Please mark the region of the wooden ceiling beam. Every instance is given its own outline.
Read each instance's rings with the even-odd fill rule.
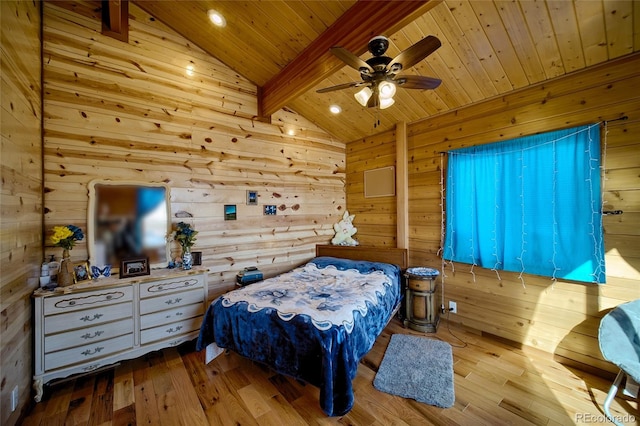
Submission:
[[[259,114],[263,117],[268,117],[286,105],[288,101],[299,96],[324,79],[344,66],[343,62],[330,53],[330,47],[341,46],[358,55],[365,53],[369,41],[372,37],[383,34],[392,34],[442,2],[442,0],[412,1],[394,0],[380,1],[360,0],[352,6],[280,72],[268,81],[259,91]]]
[[[102,0],[102,34],[109,36],[124,42],[128,42],[128,0]]]

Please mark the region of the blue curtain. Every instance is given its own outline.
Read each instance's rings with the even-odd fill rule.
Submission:
[[[594,124],[448,152],[446,187],[446,217],[443,259],[476,265],[496,270],[512,271],[587,282],[604,283],[605,279],[601,202],[600,165],[600,125]]]

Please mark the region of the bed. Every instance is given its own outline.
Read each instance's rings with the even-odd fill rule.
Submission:
[[[234,290],[221,296],[212,302],[205,315],[197,342],[196,349],[201,351],[211,344],[227,349],[268,366],[277,372],[316,386],[320,388],[320,407],[329,416],[340,416],[350,411],[354,403],[352,384],[360,360],[372,347],[376,339],[399,308],[402,297],[401,284],[402,270],[406,268],[406,249],[391,249],[327,246],[316,247],[316,257],[301,266],[272,278]]]

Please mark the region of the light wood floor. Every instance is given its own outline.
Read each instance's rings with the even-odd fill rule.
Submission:
[[[194,352],[191,344],[154,353],[122,364],[111,370],[47,387],[42,402],[34,406],[24,418],[24,425],[249,425],[318,425],[323,424],[374,425],[498,425],[503,424],[530,425],[610,424],[605,419],[601,408],[611,381],[554,363],[550,355],[531,350],[515,348],[504,342],[467,331],[443,321],[436,333],[424,334],[404,329],[398,320],[393,320],[378,339],[373,349],[361,362],[354,385],[356,403],[351,412],[342,417],[327,418],[318,405],[319,389],[274,373],[233,353],[222,355],[208,365],[204,365],[204,353]],[[453,345],[455,380],[455,403],[452,408],[442,409],[376,391],[372,383],[392,333],[409,333],[447,341]],[[637,401],[618,397],[611,408],[626,425],[640,423]]]

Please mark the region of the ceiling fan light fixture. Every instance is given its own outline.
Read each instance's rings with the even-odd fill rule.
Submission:
[[[363,89],[358,92],[354,95],[355,99],[364,107],[366,107],[368,102],[368,101],[372,95],[372,90],[368,87],[364,87]]]
[[[352,82],[335,85],[316,90],[317,93],[324,93],[339,90],[365,86],[353,96],[362,107],[385,109],[395,104],[394,96],[399,85],[406,89],[436,89],[442,81],[440,79],[415,75],[397,76],[398,72],[412,67],[437,50],[442,44],[436,36],[428,36],[405,49],[393,58],[384,55],[389,45],[389,40],[384,36],[375,36],[369,42],[368,47],[372,57],[364,60],[343,47],[337,46],[330,47],[330,52],[348,66],[360,72],[361,82]]]
[[[379,106],[380,109],[385,109],[391,106],[395,103],[395,100],[392,98],[382,98],[381,96]]]
[[[394,83],[387,81],[383,81],[378,87],[378,92],[381,99],[392,99],[396,92],[396,86]]]
[[[226,25],[226,20],[222,14],[213,9],[209,9],[207,12],[209,18],[211,22],[215,25],[219,27],[225,27]]]

